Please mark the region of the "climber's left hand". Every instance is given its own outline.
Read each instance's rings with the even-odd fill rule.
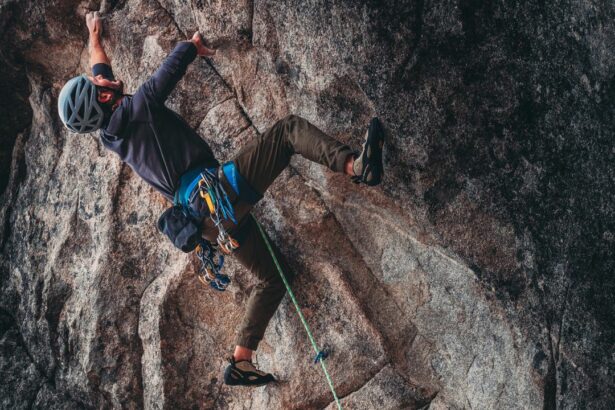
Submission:
[[[216,51],[215,49],[211,49],[206,47],[203,43],[203,40],[199,32],[197,32],[199,31],[195,32],[191,40],[192,43],[196,46],[197,50],[197,55],[203,57],[209,57],[215,55]]]
[[[102,33],[102,20],[99,11],[91,11],[86,14],[86,24],[90,34],[90,37],[99,38]]]

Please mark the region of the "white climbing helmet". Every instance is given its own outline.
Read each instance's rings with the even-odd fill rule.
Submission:
[[[60,118],[66,127],[70,130],[77,133],[89,133],[99,129],[102,125],[104,118],[104,112],[97,100],[97,87],[84,75],[73,78],[67,82],[61,91],[58,100],[58,110]]]

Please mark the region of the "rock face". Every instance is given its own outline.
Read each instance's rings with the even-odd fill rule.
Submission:
[[[612,408],[615,404],[615,166],[615,7],[612,2],[571,2],[566,4],[460,1],[353,2],[340,0],[236,1],[122,0],[118,1],[2,0],[0,4],[1,51],[0,201],[0,408],[259,408],[336,408],[319,368],[310,364],[311,348],[292,305],[286,298],[271,322],[257,357],[262,368],[274,372],[284,383],[254,390],[225,388],[220,378],[246,299],[255,281],[232,259],[226,266],[234,285],[222,295],[204,289],[195,279],[196,260],[175,250],[154,227],[167,203],[103,146],[95,135],[69,135],[60,124],[55,108],[60,88],[69,77],[88,71],[84,11],[101,9],[105,14],[105,45],[117,75],[132,92],[154,71],[174,45],[199,29],[218,52],[213,60],[196,60],[168,102],[212,147],[222,161],[230,159],[239,148],[288,113],[301,115],[345,143],[358,147],[370,117],[379,116],[387,129],[386,177],[381,187],[368,190],[301,158],[295,158],[254,212],[299,275],[293,286],[317,340],[334,352],[327,362],[344,408],[366,409],[457,408]]]

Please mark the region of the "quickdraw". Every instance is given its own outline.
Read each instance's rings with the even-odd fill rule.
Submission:
[[[224,255],[217,253],[213,246],[208,241],[202,240],[196,249],[197,255],[201,263],[201,271],[197,273],[198,280],[206,286],[209,285],[213,290],[222,291],[226,290],[231,281],[228,275],[220,273],[224,263]]]
[[[217,291],[225,291],[231,282],[230,276],[221,273],[224,262],[224,254],[229,255],[239,247],[239,243],[230,236],[222,224],[225,219],[237,224],[233,208],[224,189],[221,185],[216,173],[216,169],[206,169],[201,172],[197,187],[190,196],[189,202],[192,202],[197,194],[207,203],[210,218],[218,229],[217,245],[213,245],[209,242],[202,239],[196,249],[197,255],[201,263],[201,271],[197,273],[197,277],[201,283]]]

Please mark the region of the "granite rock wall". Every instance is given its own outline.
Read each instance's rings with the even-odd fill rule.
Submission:
[[[168,203],[102,146],[96,135],[71,135],[61,125],[55,109],[60,88],[68,78],[88,71],[86,10],[101,10],[105,17],[104,44],[117,75],[132,93],[157,67],[175,44],[199,30],[218,53],[213,59],[196,59],[167,103],[189,121],[223,161],[284,115],[299,114],[340,140],[358,149],[370,117],[379,116],[387,131],[385,156],[386,176],[381,187],[367,189],[297,156],[254,211],[299,276],[293,287],[319,343],[328,345],[333,353],[327,363],[345,409],[479,408],[610,409],[615,403],[615,256],[615,147],[615,7],[612,2],[543,2],[286,0],[214,0],[24,1],[0,0],[0,143],[0,408],[166,408],[293,409],[335,408],[319,367],[311,365],[311,347],[287,297],[273,319],[258,353],[259,365],[282,379],[280,384],[256,389],[229,389],[220,380],[253,278],[232,259],[226,265],[234,286],[220,295],[203,288],[194,276],[198,261],[175,250],[154,227],[158,216]]]

